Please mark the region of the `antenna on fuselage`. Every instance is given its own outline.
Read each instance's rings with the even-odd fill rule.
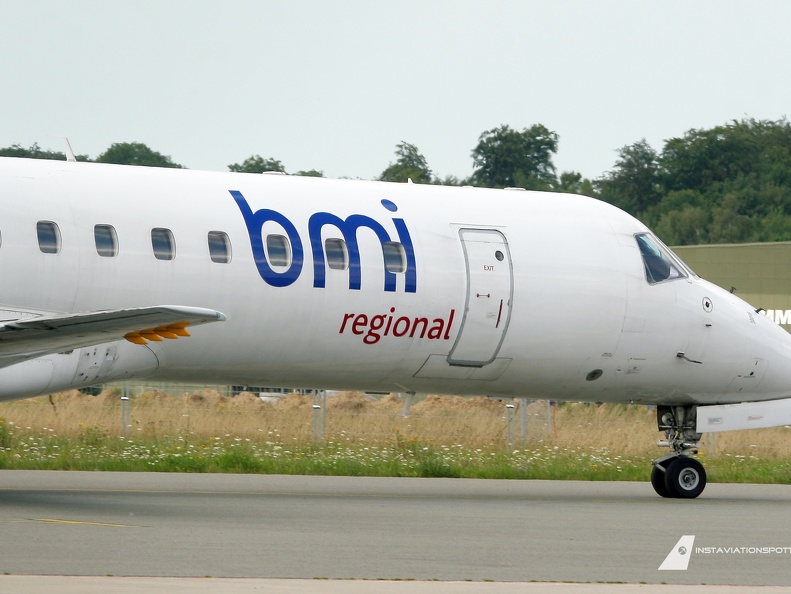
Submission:
[[[67,161],[76,162],[77,160],[69,141],[67,137],[63,138],[65,145],[65,153]]]

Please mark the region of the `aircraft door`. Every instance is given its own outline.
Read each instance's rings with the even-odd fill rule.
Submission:
[[[461,229],[459,233],[465,258],[467,278],[467,293],[464,313],[459,333],[447,359],[450,365],[473,367],[482,367],[495,360],[509,325],[513,292],[513,272],[511,258],[506,238],[501,232],[495,230],[475,229]]]

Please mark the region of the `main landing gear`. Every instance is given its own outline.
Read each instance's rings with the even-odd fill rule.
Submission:
[[[664,431],[666,439],[659,442],[659,446],[671,447],[672,453],[652,462],[651,484],[659,496],[674,498],[696,498],[704,491],[707,478],[702,464],[692,456],[696,454],[701,434],[696,433],[696,405],[679,405],[675,406],[657,406],[657,419],[659,430]]]

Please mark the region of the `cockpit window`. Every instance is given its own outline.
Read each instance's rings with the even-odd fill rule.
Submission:
[[[654,284],[680,278],[686,278],[687,274],[684,269],[681,263],[674,258],[671,252],[655,237],[648,233],[642,233],[635,236],[638,245],[643,259],[646,278],[649,284]]]

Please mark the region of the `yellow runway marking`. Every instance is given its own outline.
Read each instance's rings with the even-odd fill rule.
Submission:
[[[119,524],[96,522],[69,520],[45,518],[38,518],[36,519],[31,519],[32,522],[58,524],[83,525],[105,527],[128,528],[137,528],[138,526]]]

